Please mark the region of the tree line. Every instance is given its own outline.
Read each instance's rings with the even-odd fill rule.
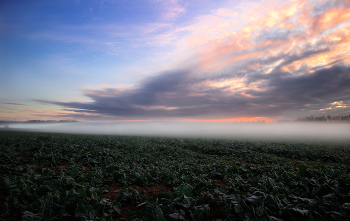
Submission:
[[[325,122],[349,122],[350,120],[350,115],[340,116],[336,116],[332,117],[328,115],[327,117],[323,115],[322,117],[316,117],[312,116],[301,118],[294,119],[293,121],[298,122],[313,122],[315,121],[320,122],[318,121]]]

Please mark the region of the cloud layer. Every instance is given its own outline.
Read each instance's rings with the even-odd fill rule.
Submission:
[[[65,108],[64,116],[89,119],[230,119],[243,117],[252,118],[256,117],[276,119],[280,117],[294,117],[312,114],[344,114],[349,112],[350,94],[350,0],[324,1],[291,0],[282,2],[249,3],[238,10],[234,8],[219,8],[211,14],[197,17],[194,21],[167,33],[172,33],[172,40],[177,42],[179,48],[174,53],[177,57],[169,70],[145,79],[132,87],[120,88],[107,88],[96,90],[85,90],[84,94],[93,102],[63,102],[47,100],[36,100],[45,103],[55,104]],[[164,15],[167,20],[174,19],[185,10],[178,1],[158,2],[165,8]],[[331,106],[335,102],[342,102],[343,105]]]
[[[63,102],[39,100],[41,102],[59,105],[69,109],[76,116],[83,113],[92,116],[97,115],[115,117],[119,119],[161,119],[178,118],[221,119],[245,117],[251,118],[256,116],[273,118],[289,111],[299,111],[303,109],[311,111],[315,108],[319,109],[330,106],[333,101],[350,101],[350,68],[345,66],[334,66],[330,68],[320,69],[310,74],[301,76],[284,76],[287,74],[282,72],[267,75],[263,74],[241,74],[239,78],[249,79],[249,84],[243,81],[242,88],[248,88],[244,90],[232,90],[230,85],[214,86],[208,85],[208,79],[197,77],[187,70],[181,70],[164,73],[144,81],[137,88],[129,89],[123,89],[108,88],[100,90],[93,90],[85,91],[85,95],[94,101],[88,103],[74,102]],[[218,77],[220,81],[229,82],[238,81],[237,72]],[[248,86],[255,84],[255,87]]]

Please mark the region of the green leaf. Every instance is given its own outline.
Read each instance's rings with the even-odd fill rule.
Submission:
[[[156,206],[155,211],[156,214],[158,218],[158,220],[165,220],[163,216],[163,212],[161,208],[158,206]]]
[[[149,202],[145,201],[147,202],[144,202],[140,204],[137,205],[137,207],[140,207],[145,205]]]
[[[118,193],[115,199],[117,202],[121,202],[121,201],[129,196],[130,195],[125,192],[124,193],[124,189],[121,189]]]
[[[169,177],[165,177],[167,178],[163,179],[162,183],[163,185],[167,185],[171,183],[171,181]]]
[[[284,214],[290,218],[290,220],[303,220],[312,221],[313,219],[313,217],[309,210],[305,210],[296,208],[285,208],[282,210],[283,214]]]
[[[181,214],[177,213],[173,213],[169,215],[170,220],[175,220],[173,221],[181,220],[185,220],[185,219]]]
[[[257,207],[263,204],[264,197],[250,196],[252,197],[247,197],[246,200],[248,202],[256,207]]]
[[[175,199],[174,202],[181,206],[186,207],[184,208],[189,208],[194,206],[196,202],[196,199],[190,198],[183,195],[181,195],[181,196]]]
[[[188,197],[192,197],[193,196],[191,188],[189,185],[182,185],[184,186],[179,186],[177,187],[177,191],[175,191],[176,196],[177,195],[181,195],[182,194]]]
[[[307,169],[308,167],[307,166],[302,164],[303,165],[299,165],[298,167],[297,174],[299,176],[306,176],[307,174]]]
[[[23,213],[22,220],[25,221],[37,221],[41,220],[41,216],[40,218],[39,214],[35,214],[31,212],[27,211],[24,211]]]
[[[206,205],[198,206],[197,205],[197,209],[205,213],[208,213],[210,210],[210,208],[208,204],[204,204]]]
[[[235,205],[234,206],[234,211],[239,214],[242,213],[243,213],[243,209],[242,209],[241,205],[237,204]]]
[[[191,176],[187,176],[183,178],[183,181],[187,183],[190,183],[191,181],[192,176],[191,178]]]

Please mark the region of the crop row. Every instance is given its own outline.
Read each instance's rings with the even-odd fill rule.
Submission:
[[[337,145],[294,143],[196,139],[113,136],[78,135],[16,132],[1,132],[0,137],[0,169],[3,198],[1,220],[111,220],[124,219],[137,221],[146,220],[348,220],[350,216],[350,183],[349,148],[345,145]]]

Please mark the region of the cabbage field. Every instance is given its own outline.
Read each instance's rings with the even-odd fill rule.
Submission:
[[[350,220],[350,145],[345,143],[296,142],[190,138],[145,137],[106,135],[86,135],[8,131],[2,130],[0,134],[0,194],[1,220],[127,220],[139,221],[188,220],[272,220]]]

